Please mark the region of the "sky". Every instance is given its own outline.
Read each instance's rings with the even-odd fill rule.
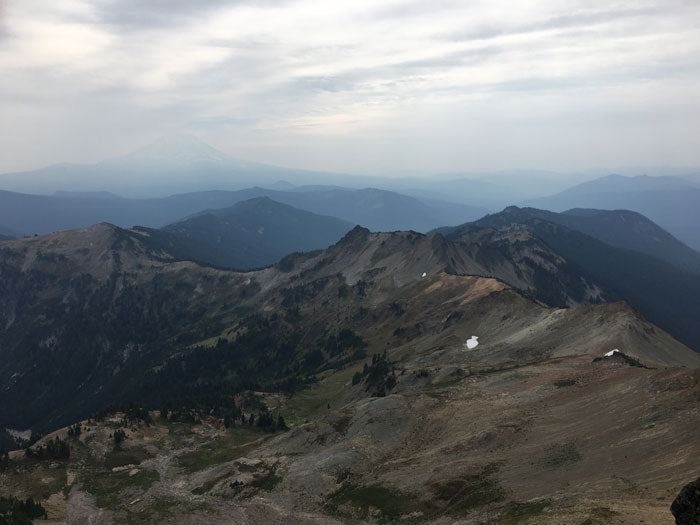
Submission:
[[[166,134],[191,133],[235,158],[297,168],[364,174],[401,175],[524,169],[572,171],[619,166],[700,166],[700,3],[696,0],[603,1],[591,0],[353,1],[259,0],[0,0],[0,172],[30,169],[58,162],[92,162],[126,153]]]

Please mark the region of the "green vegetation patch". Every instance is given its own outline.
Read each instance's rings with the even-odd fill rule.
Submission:
[[[327,510],[331,513],[343,517],[360,517],[362,520],[374,515],[380,522],[406,521],[406,515],[413,513],[422,513],[427,507],[413,494],[376,484],[364,486],[347,483],[329,497],[326,506]],[[348,507],[352,508],[354,512],[348,512]]]
[[[146,459],[150,458],[152,456],[143,448],[137,447],[139,448],[131,448],[127,450],[115,450],[109,453],[105,456],[104,463],[105,468],[110,470],[116,467],[120,467],[128,465],[137,465]]]
[[[253,442],[271,435],[255,427],[244,427],[238,426],[229,429],[215,440],[205,444],[193,451],[185,453],[177,457],[178,464],[188,473],[192,473],[229,461],[236,459],[245,455],[256,446]]]
[[[577,449],[576,445],[572,442],[567,443],[551,445],[545,452],[544,464],[549,467],[556,468],[575,463],[581,460],[581,455]]]
[[[448,480],[433,482],[432,487],[436,502],[442,507],[442,513],[453,514],[463,514],[471,509],[486,505],[503,501],[506,495],[505,490],[494,476],[499,470],[499,464],[491,464],[484,467],[479,474],[465,476]]]
[[[251,486],[267,492],[271,491],[282,481],[282,477],[278,476],[274,473],[274,470],[271,470],[261,477],[256,479],[251,482]]]
[[[174,437],[190,437],[193,435],[192,426],[193,425],[185,423],[177,422],[171,422],[167,422],[168,435]]]
[[[574,379],[560,379],[562,380],[558,380],[553,383],[556,387],[561,388],[563,388],[573,386],[577,383]]]
[[[328,405],[335,405],[347,391],[346,385],[351,379],[354,373],[362,369],[364,361],[342,370],[329,373],[318,382],[295,394],[287,400],[282,410],[285,420],[292,425],[296,425],[328,412]]]
[[[351,415],[343,414],[340,418],[333,420],[329,422],[335,431],[340,434],[345,435],[350,426],[352,419]]]
[[[154,470],[141,470],[131,476],[130,471],[112,472],[93,472],[87,475],[82,481],[83,486],[95,499],[96,505],[101,508],[114,508],[120,505],[121,501],[120,497],[120,493],[127,489],[135,489],[143,493],[147,491],[153,483],[160,480],[160,476],[158,472]]]
[[[436,484],[433,486],[436,497],[445,504],[445,510],[449,513],[456,513],[460,514],[470,509],[501,501],[505,498],[505,492],[498,481],[489,477],[473,476],[462,478],[449,480]]]
[[[66,472],[64,462],[58,463],[58,468],[50,468],[48,463],[43,461],[29,467],[32,469],[28,471],[21,468],[18,470],[9,470],[6,474],[6,487],[12,487],[12,491],[16,497],[31,497],[38,501],[48,499],[52,494],[59,493],[66,486]]]
[[[371,365],[365,364],[362,372],[356,372],[352,378],[352,384],[355,385],[363,382],[365,386],[365,391],[370,392],[373,397],[383,397],[395,386],[397,381],[393,364],[387,360],[387,351],[382,354],[375,354],[372,356]]]
[[[551,501],[547,499],[524,502],[512,501],[508,504],[502,517],[502,523],[505,525],[521,523],[531,518],[539,516],[545,509],[551,505]]]
[[[30,498],[25,501],[11,496],[10,498],[0,497],[0,524],[15,525],[29,525],[37,518],[47,519],[47,513],[44,507],[39,503]]]
[[[449,388],[458,384],[464,379],[470,375],[470,371],[465,371],[461,369],[457,369],[451,373],[448,377],[443,380],[429,385],[429,388],[437,390]]]
[[[165,522],[167,518],[175,518],[179,516],[191,514],[198,511],[203,512],[210,510],[206,504],[200,502],[196,503],[189,502],[185,502],[171,498],[158,498],[148,504],[147,508],[135,512],[127,509],[127,514],[125,522],[129,524],[146,524],[161,523]]]
[[[620,515],[620,513],[612,510],[607,507],[597,507],[592,509],[588,518],[581,523],[581,525],[602,525],[607,524],[612,522],[614,518]]]

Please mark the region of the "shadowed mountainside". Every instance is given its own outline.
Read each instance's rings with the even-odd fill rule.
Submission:
[[[700,273],[700,253],[685,245],[662,228],[639,213],[627,210],[573,209],[560,213],[532,208],[524,208],[510,207],[510,213],[505,215],[493,214],[481,224],[492,226],[503,226],[512,223],[514,215],[518,209],[522,220],[537,218],[581,232],[613,246],[646,254],[673,264],[679,268],[692,273]],[[433,231],[446,235],[460,227],[458,226],[440,228]]]
[[[353,225],[336,217],[321,216],[273,201],[266,197],[239,202],[231,207],[219,210],[210,210],[200,215],[166,226],[160,230],[139,227],[135,229],[148,234],[151,247],[156,244],[179,260],[197,261],[216,266],[240,269],[260,268],[274,263],[290,253],[325,248],[339,240]]]
[[[700,294],[700,275],[688,273],[660,259],[638,252],[614,247],[588,235],[542,218],[550,216],[538,210],[509,207],[500,213],[487,216],[473,223],[449,230],[448,238],[456,242],[471,243],[475,236],[484,236],[484,227],[494,230],[490,235],[511,235],[515,232],[526,232],[563,258],[568,264],[578,268],[581,274],[608,292],[607,298],[624,299],[653,322],[662,327],[693,348],[700,349],[700,330],[696,321],[700,316],[700,303],[697,299]]]

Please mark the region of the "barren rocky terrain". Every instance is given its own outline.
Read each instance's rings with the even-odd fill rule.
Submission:
[[[166,254],[151,253],[139,233],[118,233],[138,256],[127,260],[120,246],[119,277],[143,289],[159,278],[187,283],[181,296],[173,295],[173,303],[189,297],[189,307],[216,308],[217,324],[198,329],[200,340],[178,339],[189,327],[169,333],[173,354],[161,354],[149,366],[158,367],[159,359],[179,359],[194,343],[215,346],[218,339],[235,340],[243,335],[237,325],[241,305],[284,316],[303,328],[298,344],[310,349],[322,335],[348,326],[367,342],[366,355],[353,359],[329,356],[331,366],[317,368],[312,382],[289,394],[269,390],[252,393],[276,419],[281,414],[290,429],[271,432],[236,420],[227,429],[219,419],[201,414],[192,422],[175,422],[152,410],[152,423],[123,420],[120,412],[83,420],[79,437],[59,429],[71,447],[70,459],[37,460],[15,451],[0,476],[1,492],[40,499],[53,523],[384,523],[393,521],[447,523],[674,523],[669,507],[679,490],[700,472],[700,446],[696,438],[700,422],[700,357],[623,303],[585,304],[563,308],[551,307],[499,280],[467,271],[466,264],[480,265],[443,239],[411,233],[373,234],[358,228],[328,251],[290,256],[272,268],[243,274],[169,261]],[[84,255],[65,265],[91,267],[92,279],[113,279],[114,254],[91,256],[90,240],[85,240]],[[25,271],[47,252],[52,237],[9,243]],[[12,304],[6,300],[4,323],[12,324]],[[102,225],[95,231],[111,240],[114,230]],[[114,433],[124,428],[127,439],[115,444]],[[477,335],[479,344],[470,350],[464,342]],[[56,436],[50,433],[35,447]]]

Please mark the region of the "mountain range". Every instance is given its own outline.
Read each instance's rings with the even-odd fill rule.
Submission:
[[[18,236],[16,233],[9,229],[2,226],[0,226],[0,240],[10,240],[15,238]]]
[[[0,174],[0,188],[22,192],[70,191],[102,192],[106,191],[132,197],[150,197],[176,193],[199,191],[203,188],[228,190],[239,189],[262,182],[269,183],[304,172],[235,160],[191,135],[176,134],[161,137],[147,145],[121,156],[108,159],[92,164],[80,164],[64,163],[24,172]]]
[[[694,461],[678,462],[677,449],[683,443],[692,450],[698,422],[696,407],[700,356],[622,302],[591,303],[613,298],[588,269],[569,262],[551,243],[553,236],[601,242],[558,225],[544,242],[537,229],[519,220],[516,225],[467,225],[444,236],[408,232],[374,233],[357,226],[329,249],[289,255],[272,267],[241,273],[178,260],[146,231],[122,229],[108,224],[0,243],[0,380],[4,387],[0,416],[1,427],[53,431],[26,452],[12,451],[0,473],[0,487],[18,497],[35,497],[57,521],[97,515],[102,522],[196,520],[217,523],[240,521],[374,522],[467,520],[488,522],[604,520],[626,509],[628,518],[663,520],[676,493],[696,473]],[[71,457],[42,460],[42,454],[55,454],[57,437],[68,445]],[[263,199],[240,204],[265,208],[270,202]],[[546,299],[567,303],[567,307],[547,305]],[[642,493],[629,490],[629,484],[647,487]]]
[[[240,248],[240,256],[254,254],[263,241],[279,242],[282,235],[297,243],[303,228],[314,227],[331,237],[349,226],[336,219],[320,218],[265,199],[254,199],[215,214],[205,214],[167,228],[160,232],[145,229],[125,230],[104,223],[85,229],[5,242],[0,246],[2,300],[3,360],[6,364],[0,372],[9,402],[0,413],[0,421],[13,428],[66,420],[108,401],[128,397],[131,383],[120,378],[124,372],[134,379],[178,348],[236,332],[234,320],[247,310],[252,316],[264,303],[285,313],[291,305],[308,300],[336,280],[338,289],[365,281],[377,287],[375,300],[383,301],[424,274],[492,276],[537,300],[558,308],[624,299],[690,344],[697,343],[695,298],[700,277],[673,271],[671,265],[644,255],[611,247],[586,235],[512,209],[455,230],[446,237],[414,233],[372,234],[358,226],[329,251],[287,256],[274,267],[251,273],[227,272],[180,260],[189,258],[179,250],[230,255]],[[635,348],[628,351],[640,358],[661,359]],[[33,402],[26,398],[33,385],[42,385]],[[271,213],[276,216],[274,222],[258,222]],[[302,279],[294,269],[300,265],[306,269]],[[63,364],[82,363],[64,372]],[[273,256],[263,251],[256,256]]]
[[[276,201],[318,214],[332,216],[379,231],[406,229],[425,231],[446,224],[456,224],[481,217],[487,210],[468,206],[432,201],[423,202],[408,196],[371,188],[358,190],[321,188],[308,190],[278,191],[254,187],[237,191],[212,191],[173,195],[165,198],[149,199],[129,199],[106,193],[77,193],[63,192],[52,196],[34,195],[0,191],[0,223],[24,234],[39,234],[84,227],[100,222],[107,222],[123,227],[138,225],[158,228],[207,210],[229,207],[238,202],[258,197],[268,197]]]
[[[0,202],[0,211],[7,206],[15,209],[17,200],[31,208],[45,206],[53,218],[50,224],[37,224],[36,220],[25,220],[26,225],[4,222],[0,213],[0,223],[24,234],[45,233],[59,229],[77,228],[104,221],[127,227],[138,224],[150,227],[160,227],[206,209],[230,206],[239,200],[262,196],[316,213],[335,216],[380,231],[407,229],[423,231],[442,226],[459,224],[512,204],[559,212],[575,208],[636,211],[649,218],[693,249],[700,250],[700,234],[695,226],[700,222],[700,184],[694,170],[655,169],[659,173],[673,173],[667,176],[633,176],[611,175],[595,178],[595,174],[566,174],[532,170],[488,173],[445,173],[428,177],[376,177],[306,171],[236,160],[191,135],[169,135],[124,155],[88,165],[61,164],[21,173],[0,174],[0,189],[42,194],[57,192],[68,200],[60,212],[52,201],[38,201],[25,197],[4,195]],[[184,203],[185,214],[169,214],[167,204],[155,200],[186,194],[183,200],[198,199],[193,195],[246,190],[247,194],[200,207]],[[108,193],[141,199],[140,204],[125,201],[120,209]],[[76,200],[88,196],[95,201],[91,206]],[[360,194],[351,196],[341,193],[362,190]],[[290,196],[295,190],[304,195]],[[66,207],[75,209],[73,216]],[[94,213],[103,208],[104,214]]]
[[[632,210],[641,213],[656,223],[693,249],[700,250],[700,231],[697,227],[700,222],[700,184],[680,177],[658,177],[642,176],[628,177],[617,175],[611,175],[580,184],[555,195],[528,200],[523,205],[555,211],[562,211],[574,208],[589,208],[613,210],[618,209]]]
[[[537,218],[581,232],[613,246],[646,254],[668,262],[689,273],[700,273],[700,253],[684,244],[653,222],[639,213],[627,210],[572,209],[559,213],[533,208],[508,207],[502,214],[492,214],[475,223],[500,227],[511,224],[518,217],[526,221]],[[447,235],[459,228],[459,226],[439,228],[432,231]]]
[[[300,186],[332,184],[337,187],[362,188],[373,187],[417,197],[421,200],[426,198],[462,204],[466,203],[492,209],[497,209],[521,199],[545,195],[541,189],[559,191],[583,179],[579,177],[539,171],[519,171],[511,173],[444,173],[429,177],[388,177],[320,172],[274,166],[235,159],[191,135],[175,134],[160,137],[151,143],[120,156],[89,164],[62,163],[28,171],[0,174],[0,188],[24,193],[81,192],[110,192],[133,198],[153,198],[172,194],[214,190],[237,190],[253,186],[261,186],[274,189],[289,189]]]
[[[655,323],[695,349],[700,349],[700,331],[697,321],[700,316],[700,274],[687,271],[697,259],[692,250],[688,249],[644,218],[629,212],[575,212],[566,214],[555,214],[527,208],[510,207],[500,213],[487,216],[477,221],[457,228],[444,230],[449,240],[473,243],[475,236],[484,237],[483,228],[492,229],[490,236],[529,236],[546,246],[564,260],[570,271],[597,285],[604,293],[604,299],[624,299]],[[659,236],[659,247],[642,243],[647,252],[635,251],[620,246],[639,245],[639,239],[634,236],[640,231],[647,231]],[[540,280],[540,290],[547,289],[551,283],[558,294],[563,287],[548,277]],[[608,244],[593,236],[585,234],[586,230],[612,242]],[[662,239],[671,247],[667,252]],[[675,253],[684,255],[679,260]],[[590,221],[597,216],[598,222]]]
[[[693,230],[695,182],[677,177],[603,177],[562,192],[537,208],[511,206],[490,215],[487,209],[564,188],[556,174],[523,172],[486,183],[459,174],[429,181],[374,179],[383,189],[363,187],[362,178],[338,174],[332,176],[239,162],[190,137],[170,137],[128,155],[89,166],[56,167],[0,178],[19,189],[31,179],[51,196],[0,191],[0,507],[0,522],[24,512],[59,523],[551,523],[671,523],[670,505],[681,489],[686,504],[699,468],[700,387],[700,256],[677,226]],[[640,206],[659,214],[646,218]]]

